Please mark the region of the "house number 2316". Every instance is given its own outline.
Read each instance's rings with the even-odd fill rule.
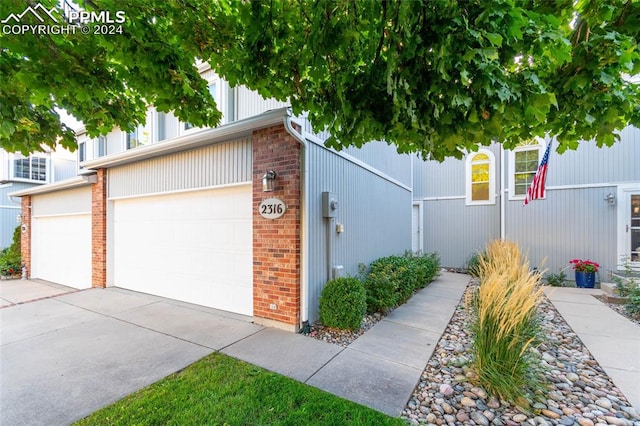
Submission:
[[[280,217],[284,214],[286,210],[286,206],[283,200],[276,198],[269,198],[262,201],[259,206],[259,212],[262,217],[269,219],[276,219]]]

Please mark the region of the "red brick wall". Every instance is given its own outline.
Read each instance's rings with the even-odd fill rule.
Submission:
[[[279,323],[286,328],[297,329],[300,318],[300,187],[301,149],[300,144],[285,129],[283,124],[253,132],[253,302],[254,316],[258,322],[269,323],[271,321]],[[272,197],[279,198],[285,202],[287,209],[282,217],[272,220],[263,218],[259,213],[258,206],[264,199]],[[274,170],[277,174],[274,192],[262,192],[262,177],[267,170]],[[275,309],[270,308],[271,304],[277,305]]]
[[[32,215],[31,200],[31,196],[23,196],[21,199],[21,208],[22,224],[27,226],[26,232],[21,232],[21,252],[22,262],[27,268],[27,274],[29,278],[31,275],[31,235],[32,231],[31,227],[32,221],[31,222]]]
[[[97,172],[97,182],[92,185],[92,213],[91,217],[92,223],[92,287],[106,287],[106,209],[107,169],[99,169]]]

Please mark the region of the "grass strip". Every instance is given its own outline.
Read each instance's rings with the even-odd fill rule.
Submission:
[[[138,391],[76,423],[76,425],[298,425],[405,425],[403,421],[288,378],[219,353],[213,353],[182,370]]]

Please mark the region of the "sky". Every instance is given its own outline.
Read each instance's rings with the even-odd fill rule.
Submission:
[[[74,117],[66,112],[66,110],[56,108],[56,110],[59,114],[62,122],[66,124],[68,126],[75,130],[76,129],[81,126],[82,126],[83,123],[79,121]]]

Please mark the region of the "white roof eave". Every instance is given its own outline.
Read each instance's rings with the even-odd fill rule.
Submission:
[[[233,122],[219,127],[194,132],[173,139],[169,141],[145,146],[90,160],[80,163],[81,167],[86,170],[93,170],[113,167],[179,152],[249,135],[255,130],[281,123],[291,114],[288,107],[268,111],[262,114]]]
[[[34,195],[53,192],[63,190],[89,185],[95,183],[98,177],[94,174],[87,174],[67,179],[49,184],[41,185],[18,191],[13,192],[8,194],[9,197],[20,197],[28,195]]]

